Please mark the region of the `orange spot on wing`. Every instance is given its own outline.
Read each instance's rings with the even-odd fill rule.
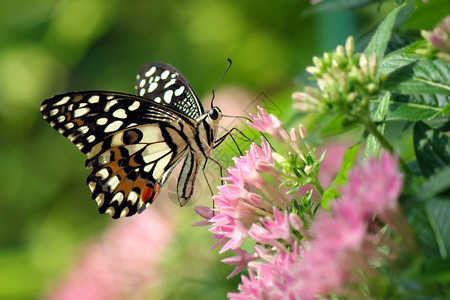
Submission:
[[[160,186],[160,184],[156,184],[154,188],[152,188],[148,186],[145,187],[142,194],[142,200],[144,203],[148,201],[150,201],[151,204],[158,194]]]

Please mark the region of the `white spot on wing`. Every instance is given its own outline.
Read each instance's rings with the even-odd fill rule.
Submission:
[[[115,213],[115,211],[113,207],[109,207],[105,212],[110,215],[113,216]]]
[[[156,67],[154,66],[150,68],[145,74],[146,77],[150,77],[156,70]]]
[[[63,115],[59,115],[61,116],[58,116],[57,120],[60,124],[61,123],[67,118]]]
[[[124,122],[118,120],[116,121],[115,121],[110,124],[106,127],[104,131],[107,132],[111,132],[115,131],[120,128],[120,127],[123,123]]]
[[[87,137],[87,141],[90,143],[91,143],[97,138],[93,135],[91,135]]]
[[[149,85],[148,92],[149,93],[150,93],[154,91],[158,86],[158,83],[154,82],[153,82]]]
[[[98,206],[102,206],[104,202],[104,194],[102,193],[98,195],[95,199],[96,203],[97,201]]]
[[[177,96],[179,96],[184,92],[185,88],[184,86],[180,86],[177,90],[175,90],[174,94]]]
[[[160,97],[156,97],[154,100],[155,102],[160,103],[161,102],[161,98]]]
[[[68,129],[70,129],[74,127],[74,124],[71,122],[67,123],[66,122],[65,127]]]
[[[122,200],[124,199],[124,194],[121,192],[118,193],[117,192],[111,200],[111,202],[117,201],[119,205],[121,202],[122,204]]]
[[[145,92],[145,89],[140,89],[139,94],[139,96],[142,96],[140,97],[144,96]]]
[[[88,184],[89,187],[92,193],[94,191],[96,186],[96,182],[90,181]]]
[[[52,116],[56,115],[59,111],[59,109],[55,108],[56,109],[52,109],[50,112],[50,116]]]
[[[88,126],[82,126],[78,128],[78,131],[82,133],[82,134],[86,134],[89,130]]]
[[[96,124],[99,125],[105,125],[108,121],[108,119],[103,117],[104,118],[100,118],[96,120]]]
[[[146,81],[147,80],[143,79],[141,81],[140,79],[139,86],[140,88],[141,86],[141,88],[145,85]]]
[[[120,216],[120,217],[124,217],[128,215],[129,211],[129,209],[130,208],[126,207],[121,211]]]
[[[133,204],[135,204],[138,199],[138,195],[139,196],[135,191],[131,191],[128,196],[128,200]]]
[[[93,95],[95,96],[91,96],[88,100],[89,103],[94,104],[99,102],[100,98],[98,95]]]
[[[116,100],[113,100],[109,101],[105,106],[104,112],[105,110],[105,112],[109,112],[110,108],[119,102]]]
[[[113,116],[120,119],[126,119],[127,117],[127,115],[124,109],[121,108],[114,111]]]
[[[163,98],[165,99],[163,100],[167,103],[170,103],[172,99],[173,93],[173,91],[171,90],[167,90],[164,94]]]
[[[98,171],[97,171],[95,175],[98,177],[101,177],[104,181],[109,175],[109,171],[105,168],[103,168]]]
[[[169,70],[165,70],[161,75],[161,79],[165,80],[168,76],[169,76],[170,72]]]
[[[140,104],[140,102],[136,100],[137,101],[135,101],[127,108],[131,111],[133,111],[139,108]]]
[[[120,181],[119,177],[117,175],[112,177],[107,181],[107,185],[110,187],[110,191],[114,191],[117,187],[119,185]]]
[[[74,111],[74,118],[77,118],[85,115],[90,111],[89,108],[79,108]]]
[[[165,84],[164,88],[166,88],[170,86],[176,82],[176,79],[171,79],[170,81]]]
[[[63,105],[67,103],[71,98],[70,96],[66,96],[64,97],[59,101],[54,104],[56,106]]]

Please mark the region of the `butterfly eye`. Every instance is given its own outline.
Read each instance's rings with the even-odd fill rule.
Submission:
[[[219,117],[219,116],[221,113],[220,109],[217,107],[215,107],[211,109],[208,113],[209,117],[213,120],[217,120]]]

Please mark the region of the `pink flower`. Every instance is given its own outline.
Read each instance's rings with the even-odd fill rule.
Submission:
[[[230,299],[309,299],[326,298],[332,295],[353,295],[357,298],[364,296],[357,287],[361,282],[362,277],[376,276],[377,270],[367,262],[376,258],[379,263],[385,255],[379,251],[380,241],[386,241],[388,237],[381,237],[382,231],[373,231],[371,226],[374,222],[374,216],[383,216],[389,214],[400,217],[397,203],[402,187],[402,178],[397,170],[397,158],[384,154],[378,160],[372,159],[365,164],[354,168],[351,172],[347,186],[343,188],[342,196],[331,205],[332,213],[323,210],[317,214],[308,234],[301,235],[311,241],[299,240],[292,232],[304,230],[300,217],[291,212],[281,212],[278,207],[273,207],[273,214],[261,218],[251,226],[247,233],[256,243],[253,254],[239,249],[233,250],[239,255],[223,261],[237,266],[230,277],[243,270],[247,263],[249,276],[242,276],[242,284],[238,286],[239,292],[227,294]],[[390,248],[391,254],[395,257],[395,248]],[[385,244],[391,246],[392,242]],[[302,247],[297,246],[300,242]]]
[[[248,122],[249,125],[255,129],[261,132],[266,132],[272,136],[276,140],[281,143],[283,143],[290,140],[290,136],[283,127],[282,123],[277,117],[272,114],[268,114],[262,107],[258,107],[259,115],[250,114],[250,115],[254,123]]]
[[[395,211],[397,213],[398,198],[402,187],[402,179],[397,170],[397,159],[385,154],[378,160],[371,159],[367,164],[354,168],[351,172],[347,186],[343,190],[341,198],[332,204],[333,216],[323,210],[317,215],[311,229],[314,240],[311,248],[304,252],[300,275],[304,280],[304,287],[316,295],[340,294],[348,285],[355,285],[359,283],[357,273],[364,273],[373,274],[372,267],[366,263],[372,258],[379,256],[377,240],[373,236],[382,232],[372,233],[369,229],[369,223],[373,222],[373,215],[385,215],[389,212]]]
[[[248,253],[244,250],[240,249],[235,249],[232,251],[239,255],[227,258],[220,260],[224,263],[232,265],[236,265],[236,269],[226,277],[228,279],[234,276],[242,271],[248,264],[250,262],[260,257],[255,253]]]
[[[171,241],[173,229],[169,218],[165,218],[157,210],[149,210],[144,213],[131,218],[117,221],[106,231],[102,238],[89,244],[84,250],[74,267],[50,294],[48,299],[68,300],[75,299],[93,300],[128,299],[140,299],[150,286],[158,286],[160,279],[160,274],[157,264]]]
[[[231,183],[218,187],[220,193],[213,198],[215,203],[215,214],[203,208],[196,208],[198,214],[207,219],[196,224],[197,225],[206,225],[211,224],[210,230],[218,240],[212,247],[223,245],[220,253],[230,250],[235,250],[239,248],[243,242],[244,238],[248,237],[248,231],[254,223],[258,221],[263,216],[271,215],[271,213],[274,203],[261,195],[266,195],[270,194],[269,188],[274,189],[256,169],[259,164],[274,165],[271,148],[267,143],[262,140],[261,147],[253,143],[246,155],[239,158],[235,158],[235,167],[228,168],[228,177],[223,178]],[[287,202],[290,200],[284,199],[283,201]]]
[[[398,158],[392,157],[387,154],[383,154],[379,160],[371,159],[367,164],[354,168],[349,175],[349,182],[342,190],[342,202],[350,201],[356,207],[360,208],[369,220],[375,214],[381,217],[385,217],[389,211],[396,211],[398,208],[398,203],[397,201],[403,186],[403,181],[402,176],[397,172]]]
[[[288,211],[283,214],[275,207],[273,210],[273,214],[274,220],[267,218],[260,218],[261,225],[253,224],[251,228],[248,233],[250,237],[256,241],[261,244],[265,244],[273,246],[281,249],[285,248],[280,244],[279,240],[282,240],[288,244],[292,243],[295,237],[292,235],[290,222],[289,217]]]
[[[313,295],[309,291],[302,289],[303,283],[299,275],[300,268],[301,264],[298,258],[297,246],[296,245],[291,253],[279,252],[275,253],[271,262],[253,262],[250,264],[249,277],[242,276],[242,283],[238,288],[241,293],[229,293],[228,296],[231,299],[313,299]]]

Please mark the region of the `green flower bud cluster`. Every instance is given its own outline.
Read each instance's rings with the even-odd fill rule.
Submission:
[[[345,46],[339,45],[333,53],[325,53],[322,58],[315,57],[313,59],[314,66],[307,67],[306,70],[316,78],[318,88],[306,87],[303,92],[297,92],[293,94],[293,99],[296,101],[295,108],[301,111],[308,112],[336,112],[343,113],[348,116],[357,116],[368,111],[369,98],[379,90],[379,80],[376,76],[378,64],[377,56],[374,54],[368,57],[364,54],[358,53],[354,54],[354,42],[352,36],[346,40]]]

